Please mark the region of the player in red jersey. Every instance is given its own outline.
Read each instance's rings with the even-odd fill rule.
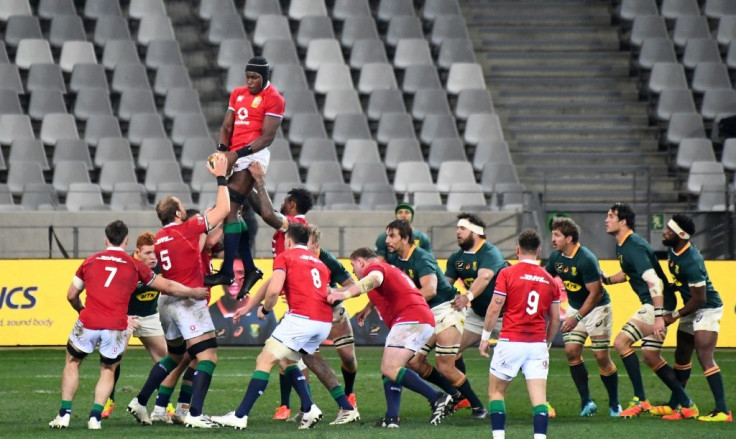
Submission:
[[[306,226],[299,224],[290,224],[286,231],[285,241],[286,251],[274,259],[274,275],[269,279],[265,299],[259,311],[262,315],[270,313],[278,300],[278,296],[283,292],[290,306],[289,310],[267,341],[256,361],[256,368],[243,399],[238,409],[223,416],[216,416],[211,419],[222,425],[242,429],[247,427],[248,416],[257,399],[266,389],[271,369],[277,364],[281,364],[300,398],[303,415],[298,428],[305,429],[313,427],[322,417],[322,411],[313,403],[303,375],[297,364],[303,354],[312,354],[328,336],[332,326],[332,309],[327,300],[328,287],[330,280],[330,271],[307,247],[310,233]],[[349,407],[349,403],[343,392],[341,397]]]
[[[360,282],[338,289],[332,289],[327,299],[332,303],[367,293],[371,303],[359,313],[358,320],[360,325],[375,306],[383,320],[390,329],[386,342],[381,364],[387,405],[386,415],[375,425],[386,428],[398,428],[401,388],[406,387],[424,396],[430,403],[433,412],[429,423],[437,426],[452,407],[452,397],[448,394],[435,390],[415,372],[405,366],[433,334],[435,322],[434,317],[426,301],[411,279],[398,268],[379,260],[374,251],[364,247],[354,251],[350,257],[354,272]]]
[[[210,428],[218,427],[202,415],[202,407],[217,360],[217,345],[212,321],[205,300],[194,301],[163,298],[159,301],[159,311],[167,341],[168,355],[154,366],[140,392],[128,405],[128,410],[142,425],[151,423],[146,407],[149,398],[171,371],[184,359],[183,354],[187,352],[199,361],[192,381],[192,397],[189,412],[185,417],[185,425],[194,428]],[[180,200],[170,196],[164,198],[156,206],[157,215],[164,226],[156,235],[155,252],[164,276],[178,281],[185,285],[199,287],[204,286],[200,241],[203,235],[223,221],[230,209],[230,205],[225,174],[227,170],[227,159],[219,153],[214,159],[214,167],[207,165],[210,172],[217,177],[218,189],[215,207],[202,216],[198,215],[188,220]]]
[[[105,232],[106,249],[85,259],[78,269],[67,293],[67,299],[75,310],[79,312],[79,317],[72,330],[67,345],[66,360],[61,382],[61,404],[58,416],[48,424],[53,428],[68,428],[71,415],[72,400],[79,386],[79,369],[84,358],[99,344],[100,358],[100,376],[95,391],[94,403],[88,423],[88,429],[101,429],[101,412],[114,384],[114,374],[126,346],[128,322],[127,312],[130,298],[140,282],[166,294],[182,297],[203,298],[207,293],[204,288],[190,288],[173,281],[156,276],[148,266],[124,252],[128,242],[128,229],[124,222],[117,220],[107,225]],[[80,296],[83,290],[87,290],[85,304],[81,301]]]
[[[549,416],[546,395],[546,383],[549,366],[549,345],[556,335],[559,325],[559,311],[560,287],[550,275],[537,262],[541,241],[538,234],[533,229],[526,229],[519,234],[516,249],[519,263],[500,272],[497,279],[493,298],[488,307],[479,349],[482,356],[488,357],[489,341],[501,310],[506,307],[498,343],[494,351],[489,374],[489,407],[493,439],[504,439],[506,412],[504,398],[510,382],[521,369],[526,379],[528,391],[533,408],[534,439],[546,439]]]
[[[210,285],[223,284],[231,284],[233,280],[232,262],[238,254],[244,263],[247,274],[241,289],[245,295],[263,275],[254,264],[250,249],[249,234],[240,217],[242,207],[253,186],[253,179],[248,170],[250,163],[260,163],[265,171],[269,164],[270,152],[267,148],[275,137],[284,114],[285,105],[283,97],[269,81],[270,69],[267,60],[262,57],[255,57],[249,60],[245,70],[246,78],[246,86],[234,88],[231,94],[228,107],[220,132],[218,150],[225,152],[234,172],[229,181],[231,208],[224,225],[225,238],[224,243],[225,254],[221,272],[207,278]]]

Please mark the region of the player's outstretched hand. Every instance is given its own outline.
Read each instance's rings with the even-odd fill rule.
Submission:
[[[249,165],[248,169],[255,181],[263,181],[265,178],[265,172],[261,164],[255,161]]]
[[[566,333],[572,331],[577,325],[578,321],[573,317],[569,317],[565,319],[563,324],[560,330],[562,333]]]
[[[140,327],[140,324],[138,320],[138,316],[130,315],[131,316],[127,316],[127,326],[126,331],[130,332],[134,331]]]
[[[458,311],[462,311],[466,308],[470,301],[468,299],[466,295],[462,294],[461,295],[457,295],[454,299],[452,303],[453,308]]]
[[[228,171],[233,167],[238,158],[236,152],[232,151],[228,151],[223,153],[227,161],[227,167]]]
[[[490,357],[489,351],[490,349],[490,345],[488,340],[485,339],[480,341],[479,350],[481,356],[488,358]]]
[[[257,313],[258,318],[261,320],[265,320],[267,316],[267,314],[263,313],[263,305],[259,306]]]
[[[223,153],[215,153],[209,157],[206,164],[207,168],[214,176],[218,177],[222,176],[226,176],[228,167],[228,161]]]
[[[653,334],[657,339],[662,340],[665,338],[666,334],[665,323],[663,318],[661,317],[655,317],[655,322],[653,326]]]
[[[369,304],[360,311],[357,316],[356,321],[360,327],[364,327],[365,320],[372,311],[372,307]]]
[[[338,292],[331,288],[329,288],[327,298],[328,303],[332,305],[336,302],[343,300],[345,298],[343,293]]]
[[[200,300],[207,299],[210,294],[210,292],[205,288],[193,288],[193,293],[190,297],[194,299]]]
[[[244,306],[246,307],[241,307],[236,310],[233,315],[233,323],[237,323],[240,318],[248,313],[250,308],[249,306]]]

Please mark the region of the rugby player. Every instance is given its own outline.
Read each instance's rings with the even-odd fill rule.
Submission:
[[[411,224],[413,221],[415,212],[413,206],[407,202],[398,203],[395,209],[395,220],[403,220]],[[428,235],[417,229],[412,227],[412,241],[414,245],[432,254],[431,244]],[[386,232],[382,232],[376,239],[375,248],[376,253],[381,260],[386,260],[386,256],[389,251],[386,245]]]

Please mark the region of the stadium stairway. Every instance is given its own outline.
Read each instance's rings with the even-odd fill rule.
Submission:
[[[478,60],[482,66],[521,180],[529,190],[540,192],[546,210],[579,210],[607,208],[611,200],[642,202],[650,186],[655,205],[670,206],[679,204],[676,180],[668,171],[667,153],[659,151],[657,129],[648,125],[647,104],[638,100],[636,80],[629,77],[629,52],[620,50],[617,29],[611,25],[610,2],[599,0],[462,0],[460,4],[467,22]]]

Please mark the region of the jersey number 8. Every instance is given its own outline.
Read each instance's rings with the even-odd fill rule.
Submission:
[[[321,288],[322,284],[322,283],[319,270],[316,268],[311,268],[310,272],[312,276],[313,283],[316,288]]]

